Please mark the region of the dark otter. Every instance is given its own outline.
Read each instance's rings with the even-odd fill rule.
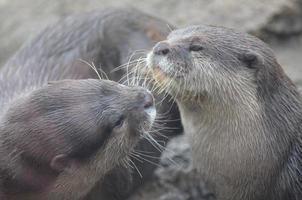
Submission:
[[[46,86],[49,81],[56,81],[66,79],[78,79],[97,78],[96,73],[80,60],[84,60],[91,63],[93,62],[97,67],[101,66],[103,71],[105,71],[110,79],[117,81],[124,75],[127,70],[125,69],[110,73],[115,67],[128,62],[129,58],[135,50],[150,49],[157,42],[165,38],[169,34],[170,30],[166,22],[144,14],[134,9],[108,9],[101,11],[97,11],[68,17],[54,24],[47,27],[39,34],[30,41],[24,44],[22,48],[12,57],[0,71],[0,104],[1,116],[5,114],[11,103],[22,96]],[[118,166],[108,174],[105,180],[96,185],[90,194],[86,199],[98,199],[105,194],[112,195],[116,198],[124,199],[131,191],[151,176],[155,166],[147,162],[138,161],[134,159],[133,161],[142,175],[143,178],[134,170],[122,166]],[[157,108],[160,114],[165,114],[161,124],[164,127],[180,127],[176,130],[159,130],[160,134],[154,137],[158,142],[169,140],[165,137],[181,132],[181,127],[180,122],[175,120],[179,118],[176,105],[171,106],[167,100],[162,103],[158,105]],[[143,138],[136,147],[136,150],[151,152],[150,154],[153,159],[147,158],[153,162],[157,162],[161,152],[149,142]],[[85,118],[85,113],[76,113],[80,116]],[[26,109],[26,104],[24,103],[24,109]]]
[[[217,199],[224,200],[294,200],[302,199],[302,156],[301,151],[302,143],[301,132],[302,108],[301,97],[293,83],[285,74],[275,57],[272,51],[265,43],[250,35],[226,28],[211,26],[193,26],[171,32],[167,40],[157,43],[148,56],[148,65],[152,71],[156,83],[175,98],[179,107],[184,130],[188,137],[192,146],[194,164],[202,176],[210,185]]]
[[[39,199],[63,199],[82,199],[88,194],[98,181],[103,181],[106,174],[120,164],[126,166],[131,152],[142,135],[150,129],[155,117],[155,109],[152,95],[143,89],[136,87],[132,88],[120,85],[114,82],[91,79],[85,80],[67,80],[59,81],[32,91],[28,91],[23,95],[11,101],[1,116],[0,133],[0,144],[1,154],[0,158],[1,190],[5,197],[3,199],[26,199],[30,200]]]

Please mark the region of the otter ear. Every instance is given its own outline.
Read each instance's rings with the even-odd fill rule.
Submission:
[[[252,69],[256,69],[257,67],[257,66],[259,59],[257,54],[253,52],[248,51],[250,52],[245,52],[239,55],[238,59],[245,64],[247,65],[245,66]]]
[[[60,154],[56,156],[51,160],[51,161],[50,165],[52,169],[60,173],[60,172],[67,171],[72,171],[70,170],[78,167],[78,164],[76,160],[68,157],[68,156],[64,154]]]

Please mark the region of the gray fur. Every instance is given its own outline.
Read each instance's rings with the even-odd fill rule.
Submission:
[[[297,200],[302,198],[302,173],[301,131],[302,109],[301,98],[296,88],[286,75],[277,61],[271,49],[260,40],[250,35],[226,28],[211,26],[194,26],[173,31],[164,42],[168,44],[169,53],[165,55],[156,55],[153,50],[148,56],[148,64],[154,71],[154,77],[163,88],[176,98],[180,111],[184,129],[192,145],[194,163],[202,178],[206,180],[219,200]],[[202,47],[198,51],[190,50],[192,45],[198,45]]]
[[[90,79],[84,80],[65,80],[56,82],[27,93],[27,95],[14,100],[2,117],[0,127],[0,151],[1,155],[0,162],[2,190],[6,195],[6,199],[22,199],[26,200],[45,199],[54,200],[83,199],[92,189],[98,181],[103,180],[104,176],[117,166],[121,165],[127,167],[127,160],[129,155],[145,130],[149,130],[151,126],[151,118],[145,111],[145,97],[148,93],[143,89],[136,87],[126,87],[110,81]],[[58,155],[63,155],[67,158],[66,162],[70,162],[67,167],[59,171],[51,166],[52,160]],[[125,119],[122,126],[117,128],[115,124],[121,116]]]
[[[47,91],[47,85],[49,81],[59,81],[65,79],[77,79],[98,78],[93,70],[80,60],[84,60],[96,66],[106,72],[110,79],[117,81],[126,73],[125,69],[110,73],[115,67],[125,63],[129,60],[129,56],[136,50],[147,49],[151,48],[155,42],[159,41],[165,38],[170,31],[166,22],[160,20],[144,14],[134,9],[107,9],[102,11],[98,11],[67,17],[54,24],[47,27],[39,34],[30,41],[24,44],[22,48],[1,68],[0,75],[0,88],[1,94],[0,98],[1,122],[5,121],[6,115],[10,108],[14,108],[14,103],[17,99],[25,111],[27,110],[26,103],[22,100],[41,88]],[[143,176],[143,180],[137,173],[122,166],[118,166],[105,176],[104,181],[100,181],[95,187],[86,199],[112,198],[117,199],[125,199],[133,189],[140,185],[151,176],[155,166],[146,162],[142,163],[135,160],[134,161]],[[159,113],[167,113],[166,120],[173,119],[172,122],[164,120],[163,125],[169,127],[179,127],[179,129],[171,131],[160,131],[163,136],[159,135],[154,137],[158,140],[168,141],[166,137],[181,132],[181,126],[179,122],[174,120],[178,118],[178,112],[175,105],[170,105],[165,101],[158,107]],[[142,150],[153,152],[152,156],[159,157],[161,153],[146,140],[141,140],[136,148]],[[77,115],[79,120],[87,114],[78,112]],[[152,159],[153,162],[158,162],[158,159]],[[77,95],[81,96],[81,91],[78,91]],[[126,188],[120,187],[127,184]]]

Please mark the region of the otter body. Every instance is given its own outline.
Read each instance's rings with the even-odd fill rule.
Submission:
[[[95,98],[99,95],[100,101],[105,100],[105,104],[100,104],[100,109],[108,106],[112,109],[116,106],[124,105],[123,109],[119,107],[113,112],[119,112],[127,108],[126,103],[135,102],[135,99],[127,99],[131,92],[130,88],[124,87],[129,94],[119,93],[121,86],[105,82],[103,85],[95,80],[75,80],[80,79],[98,78],[96,74],[83,60],[93,64],[107,73],[110,79],[117,81],[124,75],[126,69],[110,73],[115,67],[127,62],[132,53],[138,50],[151,48],[154,43],[163,39],[169,32],[167,23],[132,9],[108,9],[106,10],[71,16],[45,28],[42,32],[28,42],[0,69],[0,109],[1,139],[0,152],[1,162],[0,167],[1,175],[0,194],[9,199],[25,199],[24,194],[28,194],[27,199],[75,199],[79,198],[96,199],[124,198],[135,188],[150,176],[156,166],[132,160],[144,178],[140,177],[136,172],[119,162],[106,162],[94,150],[90,160],[80,167],[79,171],[72,171],[72,177],[59,176],[62,179],[54,178],[61,174],[60,168],[67,166],[78,166],[78,160],[68,159],[72,153],[73,146],[79,143],[85,156],[85,146],[91,142],[90,137],[85,145],[81,143],[81,138],[90,127],[86,127],[84,123],[89,119],[89,125],[108,124],[116,119],[103,116],[92,107],[98,102],[88,97]],[[161,152],[144,138],[135,146],[136,150],[153,152],[152,157],[160,156]],[[113,152],[121,152],[125,148],[130,150],[137,140],[133,139],[133,144],[104,152],[104,148],[97,148],[103,154],[110,154],[115,158],[119,158]],[[162,104],[158,112],[169,113],[167,119],[176,117],[168,104]],[[59,154],[53,168],[59,168],[58,172],[48,165],[57,155],[47,155],[51,149]],[[148,121],[143,118],[130,128],[134,134],[141,129],[140,122]],[[22,150],[29,152],[29,158],[19,161]],[[92,174],[88,175],[89,171],[95,172],[91,168],[96,167],[98,172],[90,181]],[[62,144],[60,139],[64,134],[71,138]],[[58,81],[54,86],[48,85],[49,81]],[[38,166],[42,165],[42,172],[35,168],[36,162]],[[109,88],[106,94],[100,94],[103,89]],[[80,185],[84,182],[88,184],[82,190]],[[158,140],[168,140],[163,136],[158,136]],[[48,176],[41,176],[45,173],[54,172]],[[135,93],[131,93],[133,97],[140,99]],[[120,101],[115,103],[113,99],[118,97]],[[34,177],[22,177],[26,174],[32,175]],[[129,113],[138,111],[130,108]],[[103,165],[110,166],[102,171]],[[61,187],[55,187],[54,183],[58,183]],[[28,130],[27,132],[19,133],[23,129]],[[162,132],[163,135],[168,135],[170,132]],[[63,196],[50,196],[57,193]],[[25,160],[30,167],[26,169]],[[79,130],[83,131],[83,135],[79,134]],[[38,158],[46,156],[42,161]],[[96,133],[96,127],[91,133]],[[72,136],[75,130],[78,134]],[[37,136],[31,135],[33,133],[39,134]],[[127,138],[128,132],[123,134]],[[57,182],[53,180],[60,180],[63,182]],[[62,112],[68,112],[65,116]],[[97,183],[95,179],[101,179]],[[136,102],[138,107],[141,103]],[[61,154],[66,155],[60,158]],[[29,173],[24,172],[30,169]],[[64,97],[66,101],[61,101]],[[17,150],[13,150],[15,145]],[[104,96],[108,96],[107,100]],[[172,124],[176,122],[172,120]],[[114,137],[111,141],[115,141]]]
[[[155,111],[151,94],[145,90],[137,87],[133,88],[127,87],[114,82],[102,80],[88,79],[84,80],[66,80],[58,81],[34,90],[21,97],[14,99],[5,113],[1,115],[0,132],[0,140],[1,158],[0,171],[1,191],[4,196],[3,200],[34,200],[45,199],[52,200],[83,199],[99,181],[104,181],[104,177],[118,165],[126,166],[130,155],[144,131],[149,130],[154,119]]]
[[[219,200],[297,200],[302,198],[302,154],[301,150],[302,142],[301,138],[302,106],[301,98],[296,88],[283,71],[270,48],[257,38],[228,28],[209,26],[194,26],[174,31],[169,35],[168,39],[157,44],[148,56],[148,65],[153,74],[155,82],[175,98],[179,107],[184,130],[188,137],[192,146],[193,162],[203,179],[207,181],[215,196]]]

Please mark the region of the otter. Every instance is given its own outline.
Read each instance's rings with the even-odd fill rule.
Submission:
[[[98,181],[102,180],[108,172],[118,165],[127,165],[130,153],[144,132],[149,130],[155,117],[155,109],[152,95],[144,89],[137,87],[127,87],[111,81],[91,79],[84,80],[66,80],[58,81],[31,91],[13,100],[1,116],[0,133],[1,165],[0,163],[1,191],[4,195],[4,199],[13,200],[58,199],[83,199],[93,188]]]
[[[60,87],[60,83],[51,87],[46,85],[52,81],[98,78],[95,72],[85,62],[94,63],[101,75],[104,71],[110,80],[119,81],[125,74],[128,69],[122,68],[113,72],[116,67],[138,58],[139,53],[131,57],[133,52],[144,49],[151,49],[156,42],[164,39],[170,31],[170,27],[167,22],[145,14],[130,8],[109,8],[109,9],[68,16],[47,27],[36,36],[24,44],[20,49],[0,70],[0,108],[1,112],[0,119],[5,131],[7,112],[14,107],[14,103],[18,98],[18,108],[14,109],[16,113],[9,119],[18,122],[17,109],[31,113],[30,101],[22,96],[29,98],[33,101],[39,101],[40,95],[31,96],[35,91],[43,89],[45,93],[53,87]],[[124,199],[135,189],[151,177],[156,165],[145,162],[141,162],[141,158],[133,158],[129,159],[138,169],[132,169],[123,165],[117,165],[102,178],[87,195],[84,199]],[[168,100],[163,101],[158,97],[154,97],[157,103],[159,98],[162,103],[155,105],[162,120],[158,122],[162,130],[151,129],[150,133],[155,131],[160,133],[153,136],[158,143],[162,141],[167,142],[170,137],[182,131],[176,104],[170,104]],[[150,153],[148,160],[153,163],[158,162],[161,152],[157,146],[153,146],[147,139],[142,138],[135,147],[135,151],[146,152]],[[61,92],[56,94],[56,98],[64,97],[64,92],[68,92],[71,98],[81,96],[81,91],[85,97],[85,88],[70,80]],[[68,123],[71,119],[76,120],[80,123],[92,117],[88,113],[75,108],[73,114],[76,115],[72,119],[62,117],[60,124]],[[61,106],[58,100],[45,105],[40,104],[40,109],[46,113],[58,114],[55,110]],[[6,161],[12,165],[3,166],[1,176],[8,176],[19,171],[13,163]],[[35,144],[36,139],[29,137],[23,139],[20,138],[19,142],[31,146],[30,143]],[[54,125],[48,121],[38,126],[45,129],[44,134]],[[37,148],[37,154],[42,155],[47,154],[49,148]],[[87,83],[87,95],[94,82],[90,79]],[[82,182],[82,178],[79,173],[78,179],[74,179],[73,183]],[[164,127],[178,127],[178,129],[168,130]],[[32,168],[32,173],[38,173],[37,168]],[[124,96],[120,95],[121,100],[127,101]],[[53,140],[58,143],[58,148],[61,144],[59,140]],[[18,190],[18,182],[13,190]],[[65,192],[72,193],[66,188]],[[40,185],[33,182],[35,186]],[[19,111],[20,116],[24,115]],[[4,148],[4,143],[0,148]],[[1,181],[0,187],[3,188]],[[91,92],[92,96],[96,94]],[[94,120],[98,119],[96,115]]]
[[[189,139],[192,149],[193,163],[200,175],[208,184],[217,200],[295,200],[302,199],[302,137],[301,133],[302,119],[302,106],[301,97],[295,86],[278,63],[271,49],[259,39],[246,33],[223,27],[200,25],[176,30],[170,33],[167,39],[157,43],[148,55],[148,67],[156,84],[171,95],[178,104],[185,133]]]

